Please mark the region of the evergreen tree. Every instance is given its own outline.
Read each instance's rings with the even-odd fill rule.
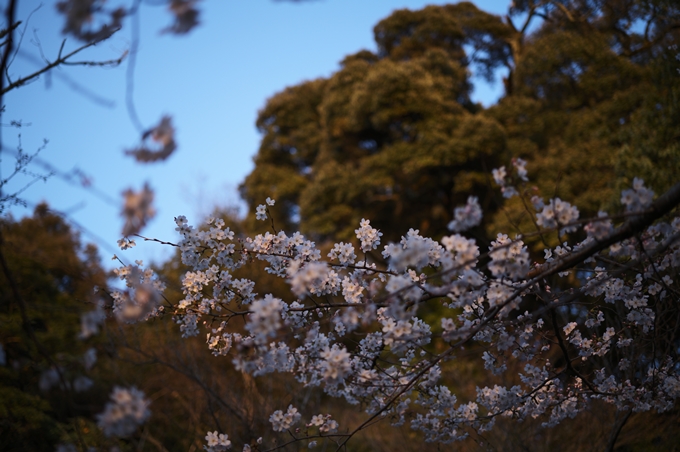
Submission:
[[[573,199],[587,217],[615,203],[621,184],[627,184],[641,164],[659,193],[671,185],[679,151],[672,144],[678,134],[673,105],[680,77],[669,75],[667,46],[677,42],[680,19],[678,7],[666,1],[604,0],[596,2],[574,1],[516,1],[505,18],[483,12],[470,3],[428,7],[420,11],[398,10],[374,27],[377,54],[365,50],[343,59],[340,70],[330,77],[288,88],[270,99],[257,119],[263,137],[253,170],[240,189],[252,212],[268,195],[284,200],[274,214],[286,229],[299,225],[304,232],[317,234],[316,239],[350,239],[354,226],[339,230],[337,224],[356,225],[362,217],[367,217],[393,241],[405,232],[405,224],[420,226],[421,232],[436,236],[444,233],[454,207],[463,203],[470,192],[477,195],[485,211],[494,211],[493,184],[485,174],[517,157],[527,159],[538,190],[529,193]],[[505,95],[487,110],[470,101],[471,71],[491,79],[498,68],[506,68]],[[497,226],[529,221],[499,213],[491,221]],[[656,179],[657,171],[667,175]]]
[[[90,419],[101,409],[108,387],[103,389],[92,371],[93,359],[96,360],[96,344],[79,340],[81,314],[93,309],[94,287],[104,287],[107,277],[100,266],[96,248],[91,245],[82,246],[78,237],[61,217],[50,213],[46,205],[36,207],[33,217],[15,221],[11,217],[0,220],[0,325],[0,342],[3,358],[0,363],[0,442],[3,450],[53,451],[59,442],[68,438],[84,448],[87,443],[91,445],[102,435]]]
[[[454,206],[464,202],[470,192],[478,192],[488,206],[488,182],[485,176],[505,150],[505,134],[497,120],[480,113],[481,107],[471,102],[470,64],[478,64],[490,73],[507,55],[503,46],[487,44],[487,36],[511,32],[501,18],[482,12],[469,2],[445,7],[430,6],[420,11],[399,10],[373,29],[379,52],[362,51],[344,58],[339,71],[327,80],[318,80],[290,88],[270,99],[258,117],[258,126],[264,135],[254,170],[241,187],[243,196],[251,206],[261,203],[265,194],[286,200],[282,219],[286,226],[299,223],[304,232],[317,234],[317,240],[332,237],[349,239],[362,217],[369,217],[393,241],[406,232],[402,224],[415,224],[428,233],[443,233]],[[484,47],[488,56],[473,62],[466,54],[465,45]],[[354,225],[338,231],[337,224]]]

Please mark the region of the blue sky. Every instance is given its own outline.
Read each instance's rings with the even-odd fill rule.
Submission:
[[[364,49],[375,50],[372,26],[398,8],[420,9],[428,4],[444,4],[448,2],[409,0],[321,0],[305,2],[285,2],[269,0],[205,0],[199,3],[202,24],[186,37],[158,33],[172,21],[165,7],[143,6],[140,10],[141,35],[134,76],[134,99],[139,118],[145,127],[153,127],[165,113],[172,116],[177,132],[178,150],[165,162],[144,166],[123,155],[123,150],[138,144],[139,136],[125,107],[127,61],[117,68],[63,67],[5,95],[4,125],[15,119],[26,125],[20,129],[2,126],[3,149],[16,150],[20,141],[25,152],[34,152],[46,138],[50,143],[40,154],[41,161],[65,173],[77,168],[91,178],[93,189],[86,189],[57,176],[30,186],[23,194],[30,207],[12,207],[14,217],[30,215],[35,204],[45,200],[55,210],[67,212],[72,221],[83,227],[83,239],[98,244],[106,267],[113,252],[127,260],[161,261],[170,255],[169,247],[138,241],[137,248],[123,252],[115,248],[123,224],[120,215],[121,193],[129,187],[139,191],[146,181],[155,190],[156,216],[142,234],[164,240],[176,241],[173,218],[183,214],[194,224],[216,207],[240,205],[236,187],[252,169],[260,138],[254,125],[258,110],[278,91],[305,80],[331,76],[344,56]],[[56,56],[63,39],[63,18],[55,13],[55,1],[41,2],[21,0],[18,18],[27,23],[21,49],[9,70],[14,78],[36,71],[42,54],[49,60]],[[130,21],[111,39],[83,53],[79,59],[106,60],[119,57],[131,45]],[[503,91],[499,80],[493,86],[475,78],[474,99],[487,105],[494,102]],[[488,0],[473,2],[482,9],[495,14],[506,14],[509,1]],[[5,177],[14,165],[10,154],[2,152],[1,173]],[[5,191],[19,190],[28,180],[18,178]],[[80,44],[67,36],[65,50],[76,48]],[[31,171],[46,172],[38,165],[31,165]]]

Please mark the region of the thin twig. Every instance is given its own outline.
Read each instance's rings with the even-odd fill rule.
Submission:
[[[132,17],[132,38],[126,72],[126,105],[130,119],[134,126],[140,134],[144,133],[144,127],[139,119],[134,102],[134,75],[136,63],[136,59],[139,45],[140,24],[139,11],[139,6],[142,0],[136,0],[132,8],[137,12]]]
[[[64,56],[61,56],[61,50],[56,60],[53,61],[34,73],[20,78],[0,91],[0,96],[11,90],[19,87],[23,85],[27,82],[58,66],[63,65],[68,63],[68,59],[84,50],[97,44],[103,40],[107,39],[112,35],[109,35],[99,40],[88,43],[78,48]],[[106,66],[119,65],[124,60],[128,53],[129,52],[124,52],[119,58],[101,62],[90,62],[89,65],[94,66]],[[78,62],[77,64],[87,64],[84,62]]]

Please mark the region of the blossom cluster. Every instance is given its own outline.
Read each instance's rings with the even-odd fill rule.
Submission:
[[[301,417],[301,415],[296,408],[290,405],[285,413],[281,410],[277,410],[271,415],[269,419],[272,425],[273,430],[279,432],[287,430],[299,421]]]
[[[450,227],[454,234],[436,239],[424,236],[411,228],[398,243],[381,244],[382,233],[363,218],[355,232],[357,241],[330,244],[324,252],[300,232],[275,231],[239,238],[220,220],[210,219],[200,228],[191,227],[185,217],[176,218],[182,262],[190,268],[181,280],[184,298],[172,307],[172,314],[184,337],[197,335],[204,327],[208,346],[215,355],[229,357],[237,369],[257,376],[275,372],[291,373],[303,386],[320,388],[328,395],[365,406],[369,419],[388,416],[396,426],[410,421],[411,428],[422,432],[427,440],[446,443],[464,438],[471,429],[482,433],[492,428],[499,415],[518,419],[541,418],[547,427],[577,415],[593,399],[601,399],[621,409],[666,411],[680,399],[680,375],[677,355],[661,356],[657,351],[675,341],[675,325],[658,319],[678,315],[678,271],[680,267],[680,218],[671,216],[655,223],[653,217],[638,232],[622,235],[631,224],[602,212],[594,219],[581,220],[578,208],[556,197],[544,202],[538,195],[532,199],[534,220],[542,235],[553,231],[585,239],[544,247],[542,255],[533,256],[529,237],[499,233],[486,249],[459,232],[479,224],[482,216],[477,199],[472,196],[465,207],[455,209]],[[480,385],[472,395],[457,395],[442,374],[443,364],[458,357],[463,347],[479,350],[479,363],[492,374],[502,376],[507,385]],[[287,298],[258,293],[256,281],[234,277],[234,271],[257,260],[265,262],[267,271],[285,280],[291,288]],[[641,212],[653,203],[653,193],[638,179],[621,200],[627,212]],[[527,181],[526,161],[512,161],[516,176],[511,180],[503,168],[494,171],[494,177],[506,194],[525,196],[511,186],[512,180]],[[287,431],[300,421],[302,415],[291,404],[286,411],[277,410],[269,417],[273,432]],[[338,425],[327,416],[315,415],[309,424],[325,435],[337,435]],[[228,447],[229,440],[214,432],[207,435],[208,447]],[[268,199],[256,212],[264,220],[275,201]],[[232,328],[235,317],[244,317],[245,328]],[[148,280],[123,267],[128,279]],[[617,233],[619,238],[606,247],[602,243]]]
[[[520,194],[513,184],[513,179],[511,176],[506,170],[505,166],[493,170],[492,174],[495,183],[501,187],[501,192],[504,198],[511,198]],[[516,173],[516,179],[526,182],[528,181],[526,166],[527,162],[520,158],[516,158],[511,161]]]
[[[622,191],[621,198],[621,204],[625,206],[626,212],[639,212],[649,207],[653,201],[654,192],[648,188],[644,186],[644,181],[638,178],[634,178],[632,189],[626,189]]]
[[[567,202],[563,201],[559,198],[550,199],[549,204],[545,205],[542,200],[534,200],[534,204],[537,209],[541,209],[541,212],[537,214],[536,223],[543,228],[556,228],[560,225],[560,235],[569,232],[574,232],[579,228],[573,224],[579,217],[579,213],[578,209]]]
[[[129,290],[111,290],[111,296],[113,300],[113,312],[118,320],[122,322],[134,322],[154,317],[164,310],[160,304],[161,294],[165,287],[163,283],[155,277],[153,270],[149,268],[143,269],[141,260],[134,265],[123,266],[114,270],[114,274],[124,281]],[[85,315],[94,316],[95,314],[91,313]]]
[[[483,214],[477,198],[472,196],[468,198],[467,203],[464,207],[457,207],[454,211],[454,218],[448,225],[449,230],[456,232],[461,232],[471,228],[480,224]]]
[[[208,432],[205,438],[206,442],[206,446],[203,448],[208,452],[215,452],[224,451],[231,448],[231,441],[228,439],[228,435],[215,431],[213,432]]]
[[[112,401],[107,404],[103,413],[97,415],[97,419],[98,425],[102,430],[106,436],[127,437],[135,431],[137,427],[145,422],[150,414],[148,407],[150,402],[145,398],[144,393],[134,387],[130,388],[115,387],[110,397]]]

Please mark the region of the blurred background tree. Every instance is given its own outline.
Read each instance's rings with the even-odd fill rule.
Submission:
[[[78,339],[81,329],[81,314],[94,308],[94,287],[106,287],[107,276],[100,266],[96,248],[91,245],[82,246],[78,236],[63,218],[50,212],[45,204],[36,207],[33,217],[16,221],[9,216],[0,220],[0,343],[3,349],[0,371],[0,442],[3,450],[53,450],[60,441],[68,437],[79,438],[78,443],[90,442],[102,436],[91,417],[102,408],[111,382],[97,370],[97,354],[105,350],[102,341],[83,341]]]
[[[398,10],[373,28],[378,52],[361,51],[342,60],[341,69],[330,77],[290,87],[270,99],[259,114],[257,124],[263,136],[253,170],[240,187],[251,213],[268,195],[280,200],[275,216],[287,230],[299,227],[319,240],[349,240],[361,217],[368,218],[393,241],[412,227],[419,227],[422,234],[444,235],[454,207],[474,193],[487,213],[496,211],[499,202],[488,172],[518,156],[527,160],[536,193],[573,200],[586,217],[617,203],[616,194],[642,169],[657,193],[665,191],[677,177],[679,122],[675,120],[678,84],[677,63],[672,48],[680,34],[680,9],[671,1],[608,0],[596,2],[566,1],[516,1],[505,18],[489,14],[466,2],[442,6],[431,6],[419,11]],[[472,72],[492,79],[504,68],[505,96],[487,109],[470,101]],[[511,219],[500,213],[487,218],[487,227],[528,225],[527,215]]]
[[[678,122],[672,120],[677,102],[671,93],[677,92],[680,81],[677,72],[678,65],[667,56],[680,36],[680,9],[673,1],[625,1],[611,0],[598,2],[517,2],[511,12],[539,15],[543,21],[537,29],[524,38],[521,50],[514,54],[515,64],[506,81],[506,96],[489,108],[488,113],[502,123],[507,134],[509,155],[526,158],[535,185],[545,197],[559,196],[578,205],[583,217],[596,215],[597,210],[616,206],[621,188],[632,184],[633,177],[643,177],[657,193],[665,192],[677,179],[678,148],[669,148],[668,138],[678,135]],[[523,219],[494,218],[494,227],[509,223],[528,225],[526,214]],[[664,136],[667,143],[662,143],[658,136]]]
[[[478,193],[485,208],[490,206],[487,174],[505,152],[505,134],[497,121],[481,113],[482,107],[471,102],[470,66],[474,63],[490,74],[505,56],[504,48],[486,41],[511,31],[501,18],[482,12],[469,2],[443,7],[431,6],[419,11],[400,10],[378,24],[373,31],[379,52],[362,51],[343,59],[340,70],[327,80],[316,80],[289,88],[271,98],[259,114],[257,124],[264,137],[253,170],[241,187],[241,194],[251,207],[261,203],[265,194],[275,197],[280,204],[275,211],[286,228],[297,227],[321,241],[332,238],[348,240],[362,218],[368,218],[393,241],[405,232],[404,224],[420,227],[423,234],[440,234],[444,232],[454,206],[464,202],[470,193]],[[488,58],[471,59],[466,55],[465,46],[476,46],[479,51],[488,51]]]

